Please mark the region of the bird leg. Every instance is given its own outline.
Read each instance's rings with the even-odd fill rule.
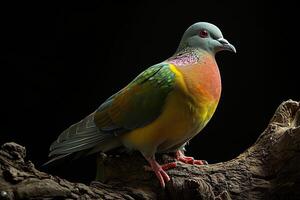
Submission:
[[[165,171],[166,170],[176,167],[176,163],[170,163],[160,166],[155,159],[154,155],[153,157],[148,157],[146,158],[148,162],[150,165],[150,167],[147,167],[144,169],[153,171],[156,175],[159,181],[162,188],[166,187],[165,186],[165,182],[166,182],[170,181],[170,177],[168,175]]]
[[[170,177],[168,175],[165,171],[176,167],[176,162],[167,163],[162,165],[161,165],[156,161],[154,156],[150,156],[152,157],[145,157],[148,162],[151,165],[149,166],[145,166],[145,170],[148,171],[153,171],[158,179],[160,183],[160,184],[164,189],[166,181],[167,182],[170,181]],[[196,160],[192,157],[189,157],[185,156],[181,150],[177,150],[179,151],[176,151],[176,160],[180,161],[184,163],[196,165],[204,165],[208,164],[207,161],[203,160]]]
[[[185,156],[181,150],[177,150],[179,151],[176,151],[176,160],[180,161],[184,163],[196,165],[206,165],[208,164],[207,161],[203,160],[196,160],[192,157],[189,157]]]

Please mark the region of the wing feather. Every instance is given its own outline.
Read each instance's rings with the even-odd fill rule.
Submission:
[[[128,85],[123,89],[106,100],[96,111],[77,123],[71,126],[63,132],[61,134],[56,141],[53,142],[50,148],[49,156],[54,157],[50,162],[66,157],[75,153],[79,155],[83,154],[83,152],[92,152],[109,150],[120,145],[120,141],[116,139],[117,135],[145,125],[150,123],[157,118],[162,111],[166,98],[171,90],[173,89],[175,75],[170,69],[169,64],[165,63],[162,63],[151,67],[146,70],[138,76]]]
[[[147,125],[157,118],[162,111],[167,96],[174,86],[175,74],[170,69],[169,63],[162,63],[161,64],[155,65],[149,68],[142,73],[123,89],[105,101],[97,110],[95,114],[95,123],[100,130],[110,133],[117,134]]]

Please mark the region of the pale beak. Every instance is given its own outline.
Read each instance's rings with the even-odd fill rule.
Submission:
[[[224,38],[220,38],[216,40],[223,46],[221,46],[222,50],[226,50],[231,51],[235,53],[236,53],[236,51],[235,47],[231,44],[225,39]]]

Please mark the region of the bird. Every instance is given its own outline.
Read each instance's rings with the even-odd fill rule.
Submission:
[[[72,125],[61,133],[57,139],[51,144],[49,156],[51,159],[48,163],[70,156],[78,155],[83,156],[99,152],[106,152],[121,147],[131,151],[139,151],[149,164],[148,169],[152,170],[163,188],[170,179],[166,171],[171,168],[176,167],[176,162],[160,165],[156,160],[156,154],[175,152],[177,161],[192,164],[205,164],[204,162],[184,155],[184,146],[205,127],[214,114],[221,96],[221,77],[215,57],[216,53],[226,50],[236,53],[235,47],[226,40],[218,27],[208,22],[197,22],[188,27],[181,38],[178,48],[172,56],[163,61],[148,68],[142,72],[127,85],[102,103],[96,110],[80,121]]]

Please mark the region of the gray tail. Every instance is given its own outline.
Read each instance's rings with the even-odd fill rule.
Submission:
[[[43,165],[48,165],[48,164],[61,159],[72,156],[74,160],[79,157],[100,151],[104,152],[115,148],[121,145],[117,137],[112,134],[104,133],[98,129],[94,122],[94,112],[79,122],[71,126],[59,135],[58,139],[51,144],[50,149],[49,157],[52,159],[50,160]]]

